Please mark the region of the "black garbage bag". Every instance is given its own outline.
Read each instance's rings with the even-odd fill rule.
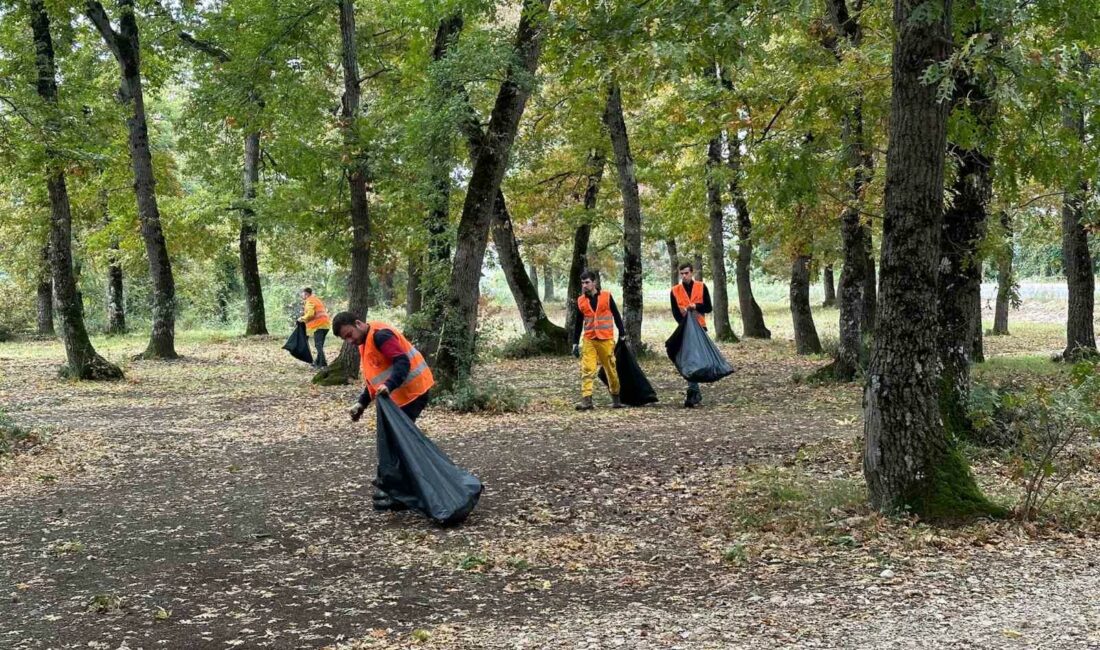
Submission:
[[[283,346],[293,357],[309,364],[313,364],[313,357],[308,343],[309,339],[305,327],[304,323],[298,322],[294,331]]]
[[[666,352],[684,378],[689,381],[703,383],[715,382],[734,372],[733,368],[722,355],[718,348],[695,318],[689,314],[665,343]]]
[[[620,382],[620,398],[623,403],[630,406],[641,406],[658,401],[657,394],[639,365],[634,355],[628,346],[620,338],[614,349],[617,370]],[[605,371],[600,367],[598,377],[606,386],[608,382]]]
[[[458,467],[430,440],[423,434],[409,417],[388,397],[381,397],[376,400],[378,475],[375,485],[393,499],[423,514],[440,525],[452,525],[462,522],[476,506],[483,488],[482,483],[470,473]]]

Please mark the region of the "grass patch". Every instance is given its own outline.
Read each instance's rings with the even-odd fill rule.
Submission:
[[[29,430],[19,426],[4,412],[0,410],[0,459],[7,457],[13,457],[17,454],[28,453],[46,444],[46,436],[39,431]]]
[[[490,381],[481,381],[477,382],[468,382],[443,397],[444,404],[451,410],[460,413],[481,413],[494,414],[513,413],[521,411],[527,405],[527,398],[515,388]]]

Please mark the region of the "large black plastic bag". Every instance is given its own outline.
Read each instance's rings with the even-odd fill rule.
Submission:
[[[305,323],[298,322],[294,331],[283,346],[293,357],[310,364],[313,364],[313,357],[308,342],[310,337],[306,334]]]
[[[376,400],[378,467],[377,486],[395,500],[423,514],[442,526],[463,522],[476,505],[483,488],[481,482],[469,472],[458,467],[430,440],[425,436],[399,407],[388,397],[381,397]]]
[[[641,406],[658,401],[657,394],[639,365],[629,347],[620,338],[614,349],[617,370],[620,382],[620,398],[623,403],[630,406]],[[602,366],[597,377],[607,386],[608,381]]]
[[[666,352],[684,378],[689,381],[703,383],[714,383],[735,371],[722,355],[718,348],[692,314],[687,314],[676,330],[666,342]]]

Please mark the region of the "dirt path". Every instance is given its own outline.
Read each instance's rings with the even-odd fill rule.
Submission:
[[[706,392],[707,407],[689,412],[676,407],[681,383],[660,358],[646,363],[664,401],[653,407],[582,415],[571,411],[574,364],[566,360],[498,362],[484,376],[517,387],[534,399],[524,414],[462,417],[434,407],[421,419],[424,430],[486,483],[486,495],[463,527],[440,531],[412,514],[379,514],[369,510],[369,480],[374,463],[372,422],[352,426],[343,415],[354,389],[315,389],[272,342],[231,342],[184,349],[183,363],[133,363],[127,383],[103,386],[57,383],[49,353],[3,360],[0,401],[19,423],[56,426],[55,440],[70,462],[52,471],[48,454],[0,481],[0,571],[6,603],[0,609],[0,648],[319,647],[354,638],[364,647],[389,647],[419,640],[438,647],[757,647],[773,645],[908,647],[920,637],[960,647],[991,647],[1030,639],[1077,645],[1099,644],[1096,603],[1086,596],[1100,589],[1094,541],[1043,542],[1026,561],[1000,547],[981,548],[945,565],[931,557],[884,557],[898,577],[885,582],[859,558],[840,556],[811,564],[796,557],[737,568],[721,561],[729,532],[720,495],[747,465],[785,462],[803,446],[826,438],[853,439],[859,432],[858,388],[796,386],[789,379],[816,362],[793,360],[784,344],[745,344],[730,351],[741,372]],[[1035,614],[1051,603],[1058,604],[1057,625]]]

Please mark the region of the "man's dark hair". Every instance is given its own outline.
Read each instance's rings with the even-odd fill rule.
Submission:
[[[313,291],[311,287],[306,287],[301,290],[308,295],[313,295]]]
[[[694,273],[693,263],[685,261],[680,264],[678,268],[680,270],[689,269]]]
[[[353,326],[357,320],[362,320],[357,315],[351,312],[346,311],[336,314],[332,321],[332,331],[338,338],[343,327]]]
[[[595,271],[589,270],[585,270],[580,274],[580,278],[582,281],[587,280],[597,281],[597,275]]]

